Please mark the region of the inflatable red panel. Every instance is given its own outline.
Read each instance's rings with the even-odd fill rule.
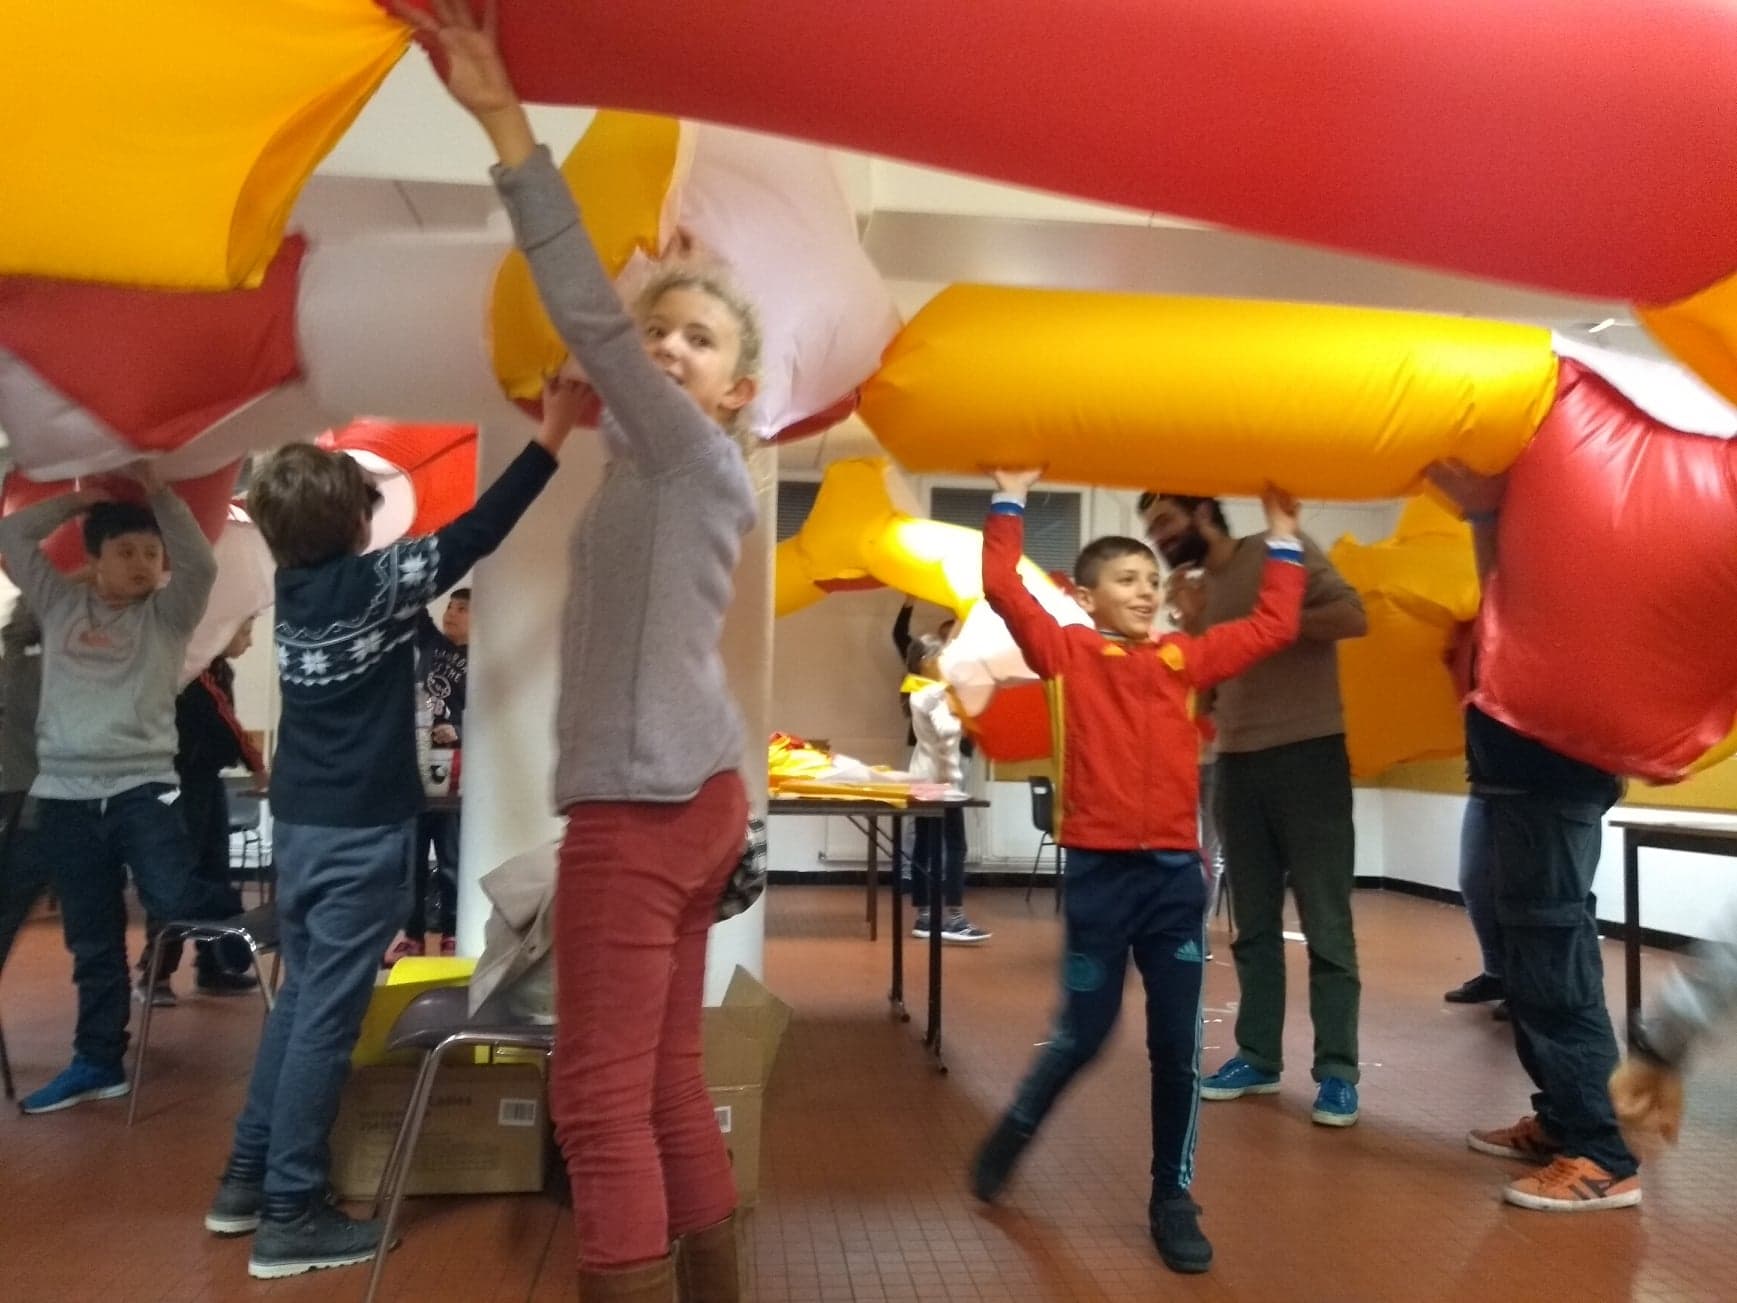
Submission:
[[[142,501],[144,494],[136,482],[123,475],[93,475],[74,481],[38,483],[14,471],[7,474],[0,488],[0,516],[79,488],[103,488],[121,500]],[[199,478],[176,482],[170,487],[189,505],[206,537],[215,542],[224,528],[239,468],[237,461]],[[72,573],[86,563],[80,519],[76,519],[61,526],[43,542],[42,549],[61,573]]]
[[[414,512],[405,532],[417,537],[437,531],[474,505],[476,494],[477,428],[472,425],[411,424],[364,417],[319,439],[323,446],[375,455],[404,474],[414,492]]]
[[[1603,380],[1565,358],[1556,405],[1512,470],[1500,525],[1498,570],[1488,586],[1478,632],[1478,686],[1472,698],[1482,709],[1567,754],[1615,773],[1673,782],[1730,731],[1737,705],[1737,442],[1674,431],[1646,417]]]
[[[1453,5],[1364,0],[1005,0],[992,6],[891,0],[839,5],[806,0],[690,0],[676,9],[642,3],[519,0],[501,7],[502,43],[518,88],[529,99],[636,109],[740,125],[1317,244],[1592,296],[1671,302],[1724,278],[1737,264],[1737,7],[1700,0],[1457,0]]]
[[[59,391],[82,406],[140,451],[171,451],[247,402],[300,374],[293,323],[304,240],[294,236],[282,244],[259,289],[212,293],[161,291],[20,277],[0,278],[0,346],[10,350]]]

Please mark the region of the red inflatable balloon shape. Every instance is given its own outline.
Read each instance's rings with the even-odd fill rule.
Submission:
[[[1570,756],[1614,773],[1674,782],[1730,733],[1737,709],[1737,442],[1672,430],[1644,415],[1601,378],[1565,358],[1555,406],[1512,470],[1499,526],[1499,565],[1486,590],[1478,634],[1477,686],[1471,698],[1482,710]]]

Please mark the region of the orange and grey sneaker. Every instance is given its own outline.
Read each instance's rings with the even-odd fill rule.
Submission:
[[[1480,1153],[1542,1164],[1548,1163],[1560,1153],[1562,1146],[1546,1132],[1536,1115],[1528,1115],[1510,1127],[1470,1132],[1467,1137],[1468,1148]]]
[[[1530,1209],[1555,1212],[1576,1212],[1635,1206],[1641,1202],[1642,1190],[1638,1175],[1619,1178],[1590,1159],[1560,1155],[1541,1171],[1513,1181],[1503,1190],[1506,1202]]]

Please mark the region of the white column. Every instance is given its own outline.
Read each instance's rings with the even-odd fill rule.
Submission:
[[[489,905],[479,886],[481,876],[506,860],[560,836],[562,824],[551,808],[561,617],[567,582],[567,546],[574,520],[599,483],[603,463],[598,439],[577,432],[565,445],[557,475],[497,551],[478,566],[474,576],[463,770],[457,949],[461,955],[480,955]],[[523,447],[529,431],[523,422],[484,427],[479,440],[478,485],[488,485]]]
[[[759,523],[743,542],[742,555],[735,578],[735,598],[726,620],[722,649],[731,689],[740,707],[745,726],[743,773],[751,809],[763,814],[767,797],[767,740],[771,727],[774,598],[773,584],[776,537],[776,450],[763,446],[749,458],[749,469],[757,489]],[[748,911],[713,928],[709,942],[705,999],[708,1005],[720,1004],[731,976],[739,964],[758,977],[763,974],[765,897]]]

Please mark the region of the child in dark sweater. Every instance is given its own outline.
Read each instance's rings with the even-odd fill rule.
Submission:
[[[328,1136],[384,948],[408,909],[417,816],[424,800],[414,744],[415,640],[421,610],[497,547],[552,476],[576,406],[554,394],[546,397],[543,429],[468,512],[437,532],[364,554],[371,513],[381,498],[353,459],[309,445],[286,446],[258,469],[248,506],[278,565],[275,596],[277,650],[283,703],[271,786],[281,942],[287,976],[263,1035],[226,1171],[205,1225],[217,1235],[256,1231],[249,1275],[270,1279],[367,1261],[380,1241],[380,1223],[348,1219],[327,1197]]]

